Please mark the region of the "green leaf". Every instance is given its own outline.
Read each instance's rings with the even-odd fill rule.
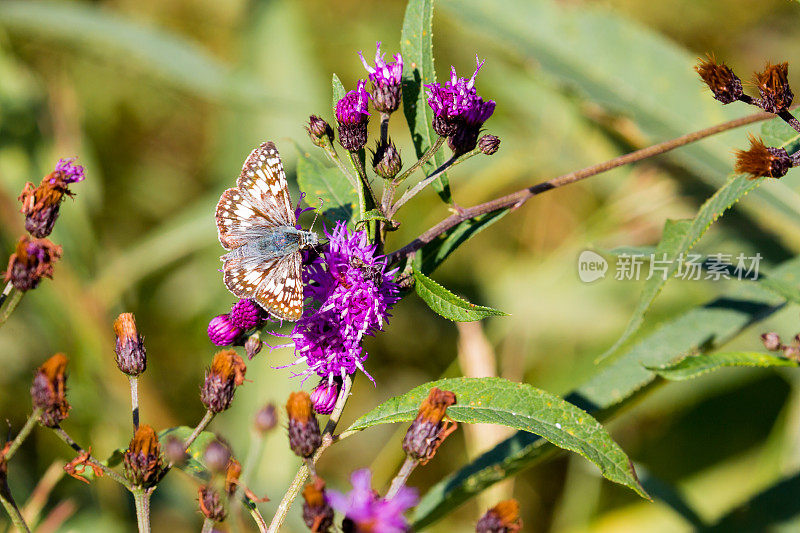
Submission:
[[[762,138],[767,145],[772,146],[780,146],[786,149],[789,155],[800,149],[800,134],[782,119],[777,117],[763,123],[761,129]],[[795,117],[800,117],[800,110],[797,109],[791,112]]]
[[[432,35],[433,0],[410,0],[407,5],[401,35],[400,47],[403,59],[403,107],[418,159],[433,145],[438,136],[432,128],[433,112],[427,104],[423,85],[436,83],[433,54]],[[448,203],[452,200],[447,175],[443,173],[431,184],[443,200]],[[444,163],[444,154],[440,149],[423,167],[425,173],[429,174]]]
[[[332,76],[332,109],[334,121],[336,117],[336,106],[338,101],[340,100],[346,95],[346,91],[342,83],[335,73]]]
[[[210,478],[210,474],[204,464],[202,460],[204,452],[209,443],[217,439],[215,434],[207,431],[203,431],[190,446],[187,451],[189,458],[184,463],[175,465],[175,467],[180,469],[195,478],[206,481]],[[158,436],[162,449],[166,446],[167,440],[171,437],[175,437],[184,443],[195,429],[187,426],[178,426],[160,431]]]
[[[305,151],[298,160],[297,169],[297,178],[300,189],[312,198],[320,198],[323,203],[322,215],[331,221],[342,221],[349,222],[357,210],[357,195],[355,190],[349,182],[339,171],[336,167],[325,165]]]
[[[630,398],[651,386],[657,376],[645,366],[665,365],[680,360],[684,354],[698,349],[715,350],[750,326],[770,316],[785,304],[770,291],[760,289],[759,283],[738,285],[729,295],[718,298],[668,321],[626,349],[620,356],[601,365],[594,375],[564,398],[602,420],[609,418]],[[415,529],[437,521],[459,505],[494,484],[535,465],[550,455],[553,447],[542,439],[527,432],[518,432],[439,482],[425,494],[415,512]],[[773,270],[772,277],[788,283],[800,279],[800,256],[784,263]]]
[[[477,321],[492,316],[508,316],[506,313],[487,307],[475,305],[459,297],[420,272],[414,271],[415,287],[417,293],[422,300],[426,302],[431,309],[443,317],[453,321],[462,322]]]
[[[454,421],[465,423],[486,423],[497,424],[536,434],[561,448],[578,453],[598,466],[607,479],[625,485],[644,497],[648,497],[640,485],[630,460],[599,423],[584,411],[556,396],[526,384],[516,383],[500,378],[453,378],[435,381],[419,386],[405,394],[388,400],[354,422],[348,431],[356,431],[380,424],[415,420],[421,401],[426,398],[430,389],[434,387],[454,392],[459,403],[448,408],[447,413]]]
[[[718,353],[689,356],[678,362],[663,366],[650,366],[646,368],[666,379],[676,381],[691,379],[724,367],[753,367],[798,366],[797,362],[785,358],[758,352],[731,352],[727,353]]]
[[[427,275],[431,273],[453,252],[470,238],[502,218],[508,213],[508,208],[482,215],[462,222],[438,236],[423,246],[416,254],[414,260],[414,269]]]
[[[668,280],[679,266],[678,255],[688,252],[712,224],[728,209],[748,193],[763,183],[765,178],[750,180],[743,174],[731,179],[711,196],[700,208],[694,219],[675,221],[668,220],[665,225],[661,241],[656,249],[656,259],[669,261],[664,274],[653,276],[645,282],[640,299],[624,332],[614,345],[600,356],[601,360],[615,353],[639,328],[643,322],[645,314]]]

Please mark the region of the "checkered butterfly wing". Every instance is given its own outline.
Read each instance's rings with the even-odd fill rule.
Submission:
[[[281,256],[265,259],[255,255],[227,259],[223,267],[225,284],[233,294],[240,298],[252,298],[278,319],[295,321],[301,317],[303,308],[303,288],[301,274],[301,256],[299,251]]]

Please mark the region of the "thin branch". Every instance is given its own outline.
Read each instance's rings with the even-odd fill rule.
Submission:
[[[9,489],[5,478],[5,474],[3,474],[0,489],[0,501],[8,514],[12,522],[19,532],[30,533],[30,529],[21,514],[13,498]]]
[[[150,533],[150,499],[151,491],[138,488],[133,490],[137,518],[137,522],[139,533]]]
[[[398,261],[419,249],[440,235],[462,222],[486,214],[510,208],[516,209],[532,197],[547,191],[585,179],[621,166],[643,160],[672,150],[710,136],[726,131],[772,118],[773,114],[762,112],[733,120],[691,133],[629,153],[607,161],[536,184],[532,186],[487,202],[464,209],[446,218],[422,234],[404,247],[388,255],[390,264]]]
[[[11,443],[3,458],[6,462],[10,460],[21,445],[28,436],[37,423],[41,414],[42,410],[38,408],[31,413],[20,431]]]
[[[98,467],[111,478],[124,486],[129,490],[133,491],[134,487],[127,479],[101,462],[85,450],[79,445],[58,425],[51,428],[61,439],[80,455],[86,454],[86,461]]]
[[[138,384],[138,377],[134,376],[129,376],[130,390],[132,409],[132,419],[134,435],[137,430],[138,430],[139,426],[139,407]]]
[[[0,327],[6,322],[21,300],[25,292],[26,291],[20,291],[14,288],[10,281],[8,282],[4,289],[2,294],[0,297]]]
[[[203,430],[208,426],[215,416],[214,412],[207,410],[204,416],[187,439],[183,442],[184,452],[188,451],[189,448],[198,437]],[[159,479],[162,479],[171,469],[174,465],[174,461],[171,461],[162,471]]]
[[[385,496],[385,500],[392,500],[406,483],[410,475],[419,463],[417,460],[407,456],[405,461],[395,477],[392,481],[390,487]]]
[[[444,143],[447,137],[439,136],[432,146],[428,150],[425,154],[408,169],[395,179],[395,183],[399,183],[403,181],[430,159],[441,147]]]

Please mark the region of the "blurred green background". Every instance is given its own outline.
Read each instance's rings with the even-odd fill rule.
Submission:
[[[330,76],[335,71],[349,90],[365,75],[356,52],[371,58],[378,39],[388,54],[396,53],[405,2],[152,0],[48,2],[7,0],[0,3],[0,248],[8,253],[24,228],[16,199],[26,180],[38,182],[61,157],[78,155],[89,177],[73,187],[51,239],[65,249],[54,278],[27,296],[0,334],[0,411],[15,434],[30,410],[29,387],[33,369],[57,350],[70,356],[69,398],[73,408],[64,428],[101,458],[130,439],[128,381],[114,366],[112,321],[119,312],[134,312],[148,349],[148,370],[141,381],[142,420],[159,428],[196,423],[204,412],[197,391],[215,349],[205,334],[208,319],[227,310],[234,299],[221,284],[213,210],[220,193],[233,184],[245,155],[263,139],[275,140],[291,175],[300,150],[312,150],[302,126],[312,112],[330,119]],[[712,51],[744,77],[767,61],[792,61],[799,44],[800,5],[785,0],[563,1],[450,2],[436,8],[433,44],[440,78],[453,63],[462,76],[472,73],[475,54],[487,59],[476,84],[481,95],[497,100],[497,111],[485,127],[503,140],[496,156],[476,158],[450,172],[455,201],[467,206],[640,147],[752,112],[743,105],[723,108],[705,91],[691,69],[696,57]],[[746,147],[746,130],[738,130],[687,149],[539,196],[463,246],[433,277],[474,302],[502,309],[512,315],[459,329],[434,314],[413,295],[398,304],[386,333],[367,341],[368,367],[378,386],[359,375],[343,421],[350,421],[385,399],[445,373],[474,375],[486,370],[563,395],[590,376],[594,359],[620,336],[640,293],[641,283],[604,280],[587,286],[577,278],[576,258],[583,249],[656,244],[665,219],[690,217],[732,169],[731,149]],[[792,372],[737,370],[660,388],[612,421],[611,434],[642,469],[677,487],[702,518],[712,521],[799,466],[800,382]],[[682,531],[692,527],[662,502],[649,503],[605,481],[584,458],[562,456],[525,472],[454,511],[430,531],[469,531],[484,508],[512,494],[522,502],[525,531]],[[784,202],[782,209],[754,192],[711,230],[698,246],[701,253],[761,253],[763,270],[798,254],[798,178],[790,175],[761,188]],[[63,531],[130,531],[136,526],[133,505],[124,490],[104,478],[87,486],[67,477],[56,485],[44,510],[68,509]],[[293,360],[286,349],[257,356],[232,408],[212,424],[243,459],[250,444],[252,415],[268,400],[280,404],[302,383],[277,367]],[[372,465],[377,489],[385,486],[402,460],[398,428],[383,426],[366,431],[328,452],[318,467],[330,486],[346,491],[351,470]],[[154,493],[153,531],[197,531],[201,523],[194,482],[175,473]],[[39,428],[10,465],[10,486],[22,503],[51,464],[71,458],[70,451],[50,433]],[[505,434],[490,427],[458,433],[409,482],[423,491]],[[274,500],[260,506],[268,518],[298,466],[281,427],[271,434],[251,489]],[[728,291],[735,282],[672,282],[648,315],[643,335],[665,320]],[[388,242],[393,250],[449,214],[445,206],[428,190],[400,212],[401,228]],[[798,329],[797,308],[789,306],[730,342],[731,349],[759,349],[758,333],[773,329],[790,338]],[[408,166],[414,155],[403,120],[397,115],[390,128]],[[304,531],[296,505],[286,530]]]

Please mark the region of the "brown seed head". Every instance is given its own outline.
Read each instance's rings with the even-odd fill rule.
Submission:
[[[304,501],[303,506],[303,519],[308,528],[315,533],[327,533],[333,525],[334,512],[330,505],[327,503],[325,495],[325,483],[322,479],[317,477],[312,483],[307,484],[302,493]]]
[[[156,433],[150,425],[141,425],[136,431],[123,457],[125,475],[135,486],[150,487],[158,481],[162,470],[162,461],[160,451],[160,445]]]
[[[211,412],[218,413],[229,408],[233,398],[236,387],[243,383],[246,370],[246,365],[240,356],[232,349],[217,351],[210,368],[206,372],[206,377],[201,390],[201,401]]]
[[[446,437],[450,435],[457,427],[455,423],[449,420],[445,420],[447,408],[457,403],[455,394],[450,391],[443,391],[435,387],[429,391],[429,395],[422,403],[416,418],[409,428],[403,442],[403,448],[409,456],[425,464],[434,456],[438,448]]]
[[[488,511],[479,521],[476,527],[476,533],[512,533],[520,531],[522,527],[522,522],[519,513],[519,505],[516,500],[510,499],[499,503]]]
[[[742,82],[727,65],[717,63],[713,55],[708,55],[706,60],[701,60],[694,68],[704,82],[714,94],[714,98],[725,104],[738,100],[743,94]]]
[[[31,389],[32,401],[34,408],[41,409],[40,422],[47,427],[54,427],[67,417],[70,406],[66,398],[66,368],[68,360],[64,354],[57,353],[46,361],[36,372]]]
[[[144,372],[146,368],[146,352],[142,337],[137,330],[133,313],[123,313],[118,316],[114,323],[114,329],[116,336],[116,344],[115,348],[116,360],[119,369],[124,373],[130,376],[137,376]]]
[[[16,246],[15,252],[9,259],[8,268],[3,275],[6,282],[11,281],[14,287],[20,291],[27,291],[37,287],[42,277],[53,277],[53,265],[61,257],[62,248],[45,239],[31,238],[25,235],[20,238]]]
[[[762,98],[759,104],[765,111],[772,113],[777,113],[787,109],[791,104],[793,99],[793,95],[788,82],[788,62],[777,64],[767,63],[763,71],[754,74],[754,80],[758,88]]]
[[[207,518],[215,522],[221,522],[225,520],[227,513],[219,494],[215,489],[208,485],[204,485],[199,488],[198,495],[198,501],[201,513]]]
[[[303,458],[310,457],[321,443],[321,437],[319,425],[313,410],[313,405],[309,394],[304,391],[290,393],[286,408],[289,420],[288,429],[290,446],[294,453]]]
[[[22,205],[20,212],[26,216],[25,226],[27,231],[35,237],[40,238],[46,237],[51,233],[59,212],[59,207],[65,195],[70,195],[69,191],[58,183],[50,183],[49,176],[44,178],[38,188],[29,182],[25,185],[22,192],[18,198]]]
[[[792,161],[785,149],[769,147],[765,146],[762,140],[751,135],[750,138],[750,147],[747,151],[739,150],[735,151],[736,158],[735,169],[737,173],[749,174],[751,179],[763,177],[768,177],[779,178],[785,175],[792,165]]]

